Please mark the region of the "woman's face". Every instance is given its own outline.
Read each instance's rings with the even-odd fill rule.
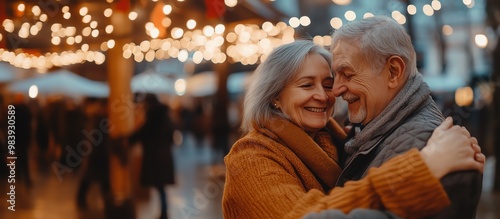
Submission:
[[[280,109],[285,114],[289,116],[293,122],[309,134],[312,135],[325,126],[332,114],[335,101],[332,91],[333,83],[333,79],[328,62],[320,54],[309,54],[305,59],[302,68],[296,77],[292,79],[291,83],[287,84],[280,94],[277,100],[275,100],[276,107]]]

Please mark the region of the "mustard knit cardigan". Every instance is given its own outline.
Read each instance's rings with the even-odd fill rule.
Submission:
[[[265,128],[252,131],[234,144],[229,154],[225,157],[226,173],[226,179],[222,203],[224,219],[299,218],[310,212],[316,212],[327,209],[339,209],[346,213],[356,208],[385,209],[391,211],[403,218],[420,218],[437,213],[450,203],[446,193],[438,180],[431,173],[416,148],[388,161],[379,168],[372,168],[367,176],[361,180],[346,183],[344,187],[337,187],[331,190],[335,185],[336,181],[342,170],[337,163],[338,159],[337,149],[333,144],[332,135],[325,131],[318,132],[313,139],[297,126],[283,119],[274,119]],[[326,128],[335,136],[345,139],[345,133],[332,118],[328,123]]]

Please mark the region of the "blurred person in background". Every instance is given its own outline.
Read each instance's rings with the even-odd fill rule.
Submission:
[[[161,212],[160,219],[164,219],[168,218],[167,209],[168,204],[165,186],[171,185],[175,184],[175,175],[174,162],[172,153],[173,137],[174,130],[172,121],[169,116],[169,108],[164,104],[160,103],[155,94],[147,94],[144,98],[145,116],[145,121],[129,138],[130,143],[141,142],[143,149],[143,154],[140,178],[141,185],[145,187],[152,187],[158,190],[160,196],[161,206]]]
[[[435,132],[422,151],[414,149],[391,159],[379,168],[373,168],[366,177],[358,181],[348,182],[342,187],[334,188],[343,167],[339,162],[339,154],[343,154],[343,144],[346,133],[332,117],[335,98],[332,92],[334,81],[331,69],[331,53],[310,41],[300,40],[276,48],[256,70],[254,80],[245,96],[242,123],[241,127],[247,134],[235,143],[225,158],[226,170],[226,179],[222,203],[224,218],[300,218],[309,213],[329,209],[340,209],[334,216],[340,216],[357,208],[384,209],[392,212],[403,218],[420,218],[437,213],[449,204],[448,196],[439,182],[440,178],[453,171],[471,169],[482,170],[484,163],[484,156],[467,131],[457,126],[452,126],[451,119],[446,120]],[[389,217],[390,213],[378,212]]]
[[[86,163],[83,176],[80,180],[77,195],[77,206],[81,209],[87,209],[87,200],[86,200],[92,181],[99,185],[101,197],[106,201],[106,195],[110,193],[109,170],[109,165],[108,161],[109,157],[109,124],[107,103],[107,99],[87,99],[84,104],[86,119],[85,131],[87,139],[92,146],[92,150],[89,155],[84,158]]]
[[[81,166],[82,158],[78,155],[77,148],[79,143],[85,140],[85,137],[82,132],[84,130],[85,116],[81,107],[81,106],[76,103],[75,100],[69,98],[64,100],[64,107],[61,115],[58,121],[60,125],[57,129],[59,133],[61,152],[59,159],[61,164],[71,168],[77,168]]]

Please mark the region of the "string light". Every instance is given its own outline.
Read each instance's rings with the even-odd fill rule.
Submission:
[[[123,58],[132,58],[136,61],[150,61],[158,59],[176,58],[184,62],[191,56],[193,63],[197,64],[207,60],[218,63],[228,60],[232,62],[240,62],[244,64],[254,64],[265,59],[272,49],[280,45],[294,40],[294,28],[301,26],[309,26],[311,22],[310,18],[306,16],[290,18],[289,25],[283,22],[279,22],[275,25],[269,21],[263,22],[260,26],[252,24],[240,24],[228,31],[222,23],[215,26],[206,26],[196,29],[198,24],[195,19],[188,20],[184,30],[180,27],[170,27],[174,22],[170,17],[164,16],[157,28],[153,23],[148,23],[144,30],[152,39],[138,46],[131,43],[123,47]],[[14,52],[0,48],[0,61],[6,61],[18,67],[27,68],[47,69],[53,66],[61,66],[88,61],[102,64],[106,57],[98,51],[91,51],[90,46],[84,37],[99,38],[98,21],[93,21],[88,7],[81,7],[77,13],[82,16],[81,23],[89,24],[78,31],[73,25],[66,27],[59,23],[55,23],[50,26],[51,32],[50,42],[54,45],[64,44],[71,45],[83,43],[76,52],[66,51],[59,53],[52,53],[36,56],[18,51]],[[37,20],[35,24],[25,22],[17,30],[13,20],[5,19],[2,23],[3,29],[8,33],[17,33],[19,37],[24,39],[39,34],[49,17],[36,5],[31,6],[20,3],[17,7],[18,12],[31,11]],[[425,4],[422,10],[425,15],[431,16],[442,7],[440,1],[434,0],[429,4]],[[95,46],[100,45],[100,50],[105,51],[115,47],[116,42],[109,38],[101,42],[91,44]],[[314,36],[313,41],[317,44],[328,46],[331,42],[331,36]],[[399,11],[394,11],[390,14],[398,23],[402,24],[406,23],[406,16]],[[330,21],[330,25],[337,30],[343,25],[342,19],[334,16]],[[483,35],[477,35],[475,39],[478,47],[487,45],[487,38]],[[158,40],[161,28],[170,28],[170,37]],[[348,10],[344,15],[345,19],[349,21],[355,20],[357,16],[354,11]],[[61,10],[64,19],[71,19],[70,6],[65,6]],[[171,5],[166,4],[161,8],[164,15],[170,15],[174,9]],[[417,11],[416,5],[409,5],[406,9],[409,15],[415,15]],[[106,34],[113,34],[114,26],[105,24],[103,29]],[[445,35],[453,34],[453,28],[446,24],[442,30]],[[131,11],[128,15],[129,20],[135,21],[139,16],[138,12]],[[238,0],[224,0],[226,6],[233,7],[238,4]],[[104,17],[110,17],[114,14],[112,8],[106,8],[103,12]],[[471,9],[474,5],[474,0],[463,0],[464,4]],[[331,0],[336,4],[349,4],[352,0]],[[374,16],[369,11],[363,15],[364,18]],[[224,43],[228,44],[225,51],[221,48]],[[0,41],[5,40],[4,36],[0,34]],[[107,0],[111,4],[113,0]]]

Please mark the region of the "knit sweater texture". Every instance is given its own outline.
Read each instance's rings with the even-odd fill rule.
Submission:
[[[272,119],[265,127],[252,131],[235,143],[230,152],[225,158],[226,170],[226,179],[222,203],[224,218],[228,219],[287,218],[302,218],[306,213],[317,212],[327,209],[338,209],[346,213],[357,208],[381,209],[388,210],[403,218],[420,218],[434,214],[448,205],[449,201],[446,193],[438,180],[432,174],[424,162],[418,150],[414,149],[392,159],[377,168],[372,168],[364,179],[346,183],[344,187],[333,188],[341,171],[338,162],[337,146],[333,144],[335,138],[344,138],[346,134],[332,118],[324,129],[318,132],[313,139],[300,128],[287,120],[281,119]]]

